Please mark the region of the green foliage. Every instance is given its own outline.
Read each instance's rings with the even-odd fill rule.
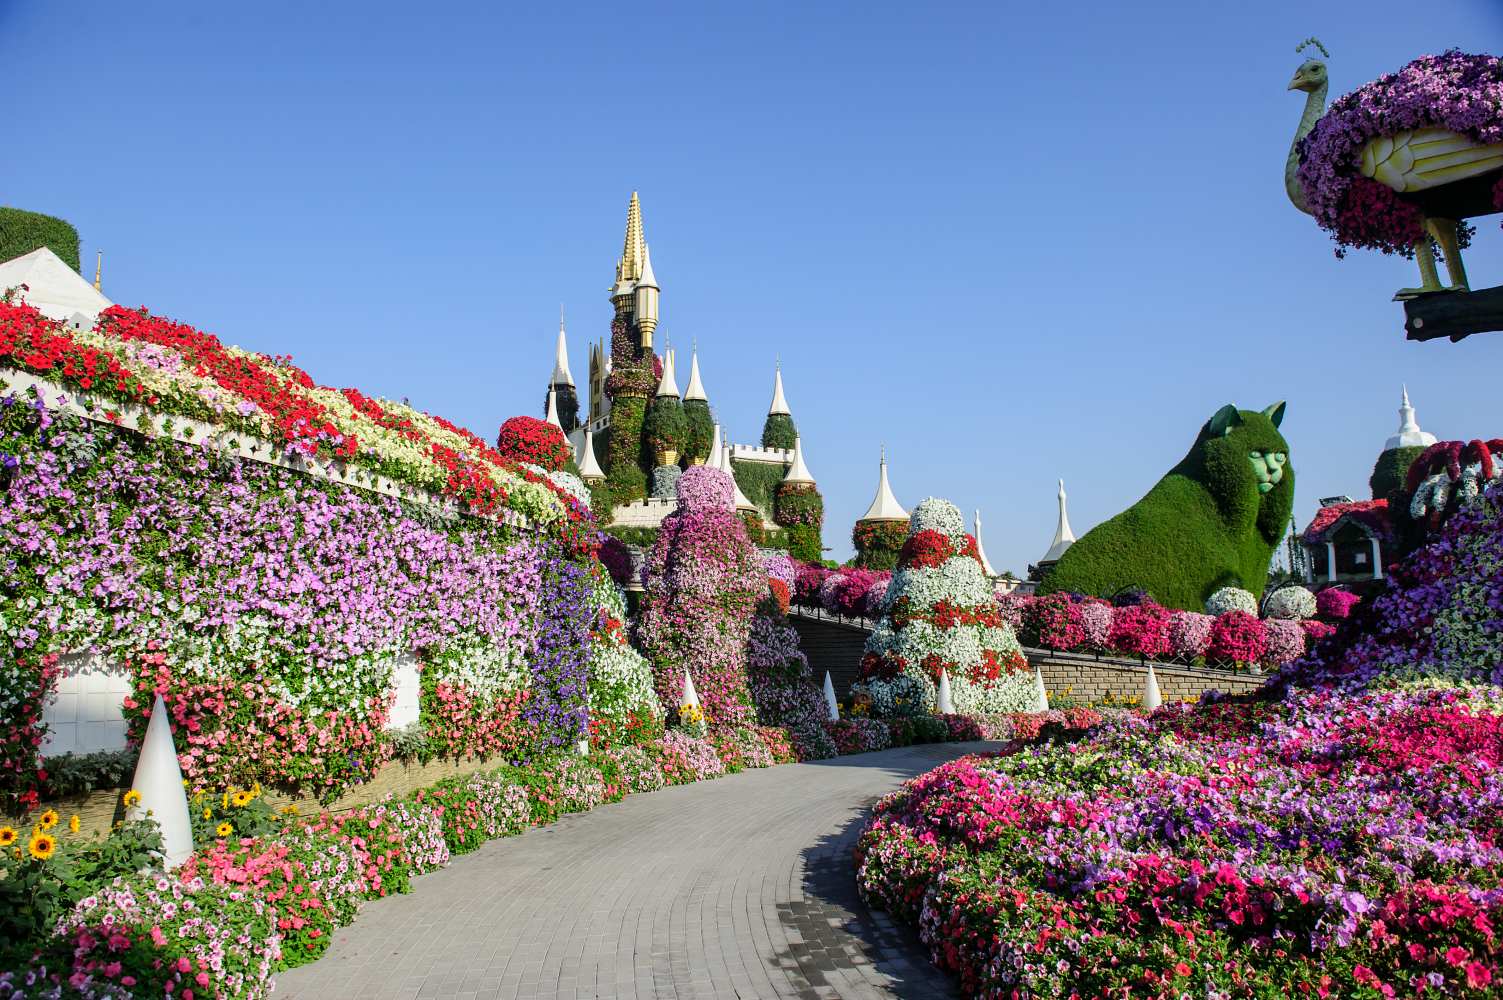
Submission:
[[[819,528],[811,525],[798,525],[786,529],[788,541],[788,550],[792,556],[802,561],[818,563],[822,561],[822,540]]]
[[[282,819],[264,800],[259,784],[248,788],[230,788],[218,793],[198,791],[189,799],[189,817],[192,824],[194,843],[199,845],[210,844],[217,839],[248,837],[267,837],[275,834],[282,827]]]
[[[612,427],[609,443],[607,474],[613,505],[622,505],[644,498],[646,494],[647,474],[641,463],[642,449],[642,433],[647,400],[633,396],[623,396],[613,400],[611,414]]]
[[[1238,586],[1261,596],[1271,558],[1284,533],[1293,504],[1294,478],[1292,466],[1283,464],[1280,479],[1266,492],[1260,492],[1260,474],[1252,454],[1288,454],[1289,446],[1278,430],[1283,404],[1262,412],[1223,407],[1201,430],[1189,453],[1135,505],[1100,525],[1076,542],[1044,577],[1039,592],[1072,591],[1106,597],[1137,586],[1168,607],[1199,611],[1208,595],[1224,586]]]
[[[852,566],[874,570],[892,570],[896,568],[901,548],[906,540],[908,529],[908,521],[856,521],[852,531],[852,543],[856,553]]]
[[[62,260],[76,271],[80,270],[80,237],[75,227],[59,218],[10,207],[0,207],[0,263],[25,254],[46,245]]]
[[[84,794],[99,789],[128,788],[138,759],[138,752],[134,747],[79,755],[69,753],[45,759],[44,766],[47,776],[41,792],[44,798],[51,799]]]
[[[1390,499],[1392,495],[1405,489],[1407,472],[1414,461],[1425,449],[1419,445],[1386,450],[1378,456],[1369,481],[1372,499]]]
[[[762,512],[770,514],[774,511],[776,492],[788,470],[782,464],[737,460],[732,460],[733,476],[745,496]]]
[[[421,764],[426,763],[435,756],[429,741],[426,725],[420,720],[396,729],[388,730],[385,734],[393,759]]]
[[[645,439],[647,448],[655,454],[671,450],[683,454],[688,433],[688,424],[681,401],[675,396],[663,396],[653,400],[647,414],[645,422]]]
[[[795,425],[790,414],[769,414],[764,424],[761,440],[762,446],[767,448],[790,449],[794,447],[797,434]]]
[[[591,498],[590,506],[597,525],[606,525],[610,521],[613,504],[611,488],[608,479],[587,485]]]
[[[685,400],[682,405],[687,427],[683,447],[684,457],[691,463],[708,461],[714,435],[713,427],[714,421],[707,401],[698,399]]]
[[[659,529],[649,527],[631,526],[610,526],[602,530],[628,545],[634,545],[648,550],[655,544]]]

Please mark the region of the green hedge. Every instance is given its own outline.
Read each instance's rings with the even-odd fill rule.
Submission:
[[[761,440],[762,446],[766,448],[793,449],[797,435],[796,427],[790,415],[784,414],[769,414],[765,422]]]
[[[620,396],[612,401],[611,417],[612,423],[608,453],[607,480],[610,485],[613,503],[618,506],[645,498],[647,478],[641,464],[643,434],[646,400],[636,396]]]
[[[672,395],[654,398],[647,412],[644,427],[646,448],[653,453],[672,450],[683,457],[688,429],[688,425],[682,404],[678,397]]]
[[[1261,597],[1273,553],[1283,536],[1292,510],[1295,483],[1291,464],[1284,464],[1282,479],[1268,493],[1260,493],[1251,452],[1290,452],[1278,428],[1284,405],[1278,404],[1262,412],[1223,407],[1201,430],[1189,453],[1135,505],[1095,528],[1071,546],[1041,582],[1040,593],[1067,591],[1108,597],[1131,588],[1141,588],[1166,607],[1200,611],[1210,594],[1223,586],[1238,586]]]
[[[786,468],[780,464],[732,460],[732,466],[734,478],[745,496],[764,513],[771,515],[774,511],[776,491],[786,474]]]
[[[42,214],[9,207],[0,207],[0,262],[11,260],[46,245],[75,271],[80,271],[80,237],[75,227],[62,219]]]
[[[690,461],[706,462],[710,459],[709,450],[713,443],[714,421],[707,401],[698,399],[684,401],[682,405],[687,427],[684,445],[685,458]]]
[[[879,571],[896,569],[901,549],[906,540],[909,524],[905,521],[857,521],[852,530],[852,543],[856,553],[853,563],[856,567]]]
[[[1390,499],[1392,495],[1405,489],[1408,470],[1414,461],[1425,449],[1419,446],[1411,446],[1383,451],[1378,457],[1369,480],[1372,499]]]

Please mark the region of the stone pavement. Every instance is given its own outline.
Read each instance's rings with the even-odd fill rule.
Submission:
[[[986,744],[940,744],[757,770],[625,799],[515,837],[497,840],[416,881],[413,892],[368,903],[320,961],[278,976],[277,995],[294,998],[411,998],[422,1000],[506,998],[899,998],[925,1000],[955,995],[908,932],[864,908],[856,896],[850,851],[869,805],[902,781]]]

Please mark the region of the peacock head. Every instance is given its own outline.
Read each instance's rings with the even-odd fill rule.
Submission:
[[[1326,85],[1328,81],[1326,64],[1318,59],[1310,59],[1299,66],[1290,83],[1288,89],[1308,92],[1313,92]]]

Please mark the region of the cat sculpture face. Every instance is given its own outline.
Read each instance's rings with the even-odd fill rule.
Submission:
[[[1278,429],[1285,413],[1285,403],[1279,402],[1262,411],[1240,410],[1230,405],[1220,408],[1202,429],[1198,444],[1202,454],[1208,488],[1226,503],[1245,509],[1249,506],[1265,507],[1271,502],[1284,502],[1293,489],[1293,471],[1289,461],[1289,445]]]

